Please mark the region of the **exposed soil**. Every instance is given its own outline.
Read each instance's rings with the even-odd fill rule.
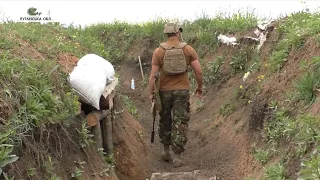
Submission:
[[[79,58],[71,54],[66,53],[63,53],[59,54],[58,59],[58,63],[64,68],[62,69],[68,73],[70,73],[76,65],[79,59]]]
[[[14,47],[13,50],[15,55],[19,57],[27,59],[40,60],[44,60],[45,58],[33,45],[28,42],[21,39],[17,39],[19,44],[19,45]]]

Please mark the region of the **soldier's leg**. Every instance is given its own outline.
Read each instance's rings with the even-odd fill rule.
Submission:
[[[173,105],[173,117],[172,138],[172,151],[176,154],[180,154],[186,150],[184,148],[187,142],[187,137],[188,123],[190,119],[190,104],[189,100],[190,98],[189,91],[187,90],[177,90],[179,91],[174,91],[173,96],[174,96]]]
[[[167,91],[169,92],[160,92],[160,96],[162,105],[162,112],[158,115],[160,115],[159,127],[159,131],[160,142],[165,145],[171,145],[171,139],[172,121],[171,111],[172,109],[172,104],[173,96],[171,91]]]

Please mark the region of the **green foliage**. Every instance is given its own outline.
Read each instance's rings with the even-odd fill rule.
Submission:
[[[0,82],[8,82],[6,83],[1,83],[0,85],[6,94],[2,93],[2,97],[5,97],[7,101],[14,105],[18,108],[17,112],[13,115],[6,125],[16,129],[16,133],[25,132],[46,123],[58,123],[66,119],[76,112],[77,104],[76,97],[71,93],[70,88],[67,84],[67,80],[66,75],[62,74],[58,69],[58,67],[54,62],[48,61],[30,61],[17,59],[13,60],[2,59],[0,62]]]
[[[319,21],[320,13],[299,12],[291,15],[282,23],[280,25],[277,29],[278,32],[284,36],[275,47],[275,51],[271,53],[270,60],[270,67],[272,72],[279,71],[283,66],[287,59],[288,55],[291,50],[296,50],[302,47],[307,37],[312,36],[320,32]]]
[[[9,164],[10,164],[18,160],[18,158],[16,155],[12,154],[11,154],[13,150],[13,146],[12,144],[8,144],[6,143],[10,143],[10,136],[12,132],[4,132],[0,133],[0,177],[3,171],[3,168]]]
[[[82,122],[81,128],[80,130],[76,129],[79,135],[79,138],[80,144],[82,148],[88,147],[91,143],[93,143],[92,137],[95,135],[92,135],[89,129],[89,125],[88,127],[87,122],[88,121],[84,120]]]
[[[278,109],[273,112],[272,114],[272,118],[266,122],[264,128],[267,138],[268,142],[272,143],[276,143],[279,142],[280,139],[286,137],[286,127],[290,127],[292,120],[289,116],[287,111],[286,110],[282,108],[283,109]]]
[[[297,100],[302,100],[306,103],[304,104],[310,105],[315,101],[316,97],[316,93],[320,86],[320,72],[318,71],[314,71],[316,72],[309,71],[302,75],[302,77],[295,82],[294,85],[298,93],[297,94]]]
[[[72,178],[74,179],[78,179],[82,176],[83,170],[78,168],[77,166],[74,171],[71,175]]]
[[[305,180],[316,179],[320,179],[320,168],[319,170],[320,164],[320,156],[319,151],[320,147],[319,145],[316,149],[316,151],[311,154],[310,157],[310,158],[304,160],[301,164],[302,168],[300,169],[299,174],[298,180]]]
[[[0,93],[0,98],[5,104],[9,104],[13,111],[11,116],[7,117],[4,124],[0,125],[1,133],[0,162],[2,168],[9,163],[16,161],[19,158],[11,154],[13,150],[13,145],[21,141],[21,136],[32,133],[34,130],[42,128],[47,124],[64,123],[77,112],[78,104],[76,97],[71,91],[70,87],[67,83],[67,79],[65,74],[61,73],[59,66],[55,63],[51,61],[33,61],[17,59],[9,59],[5,56],[3,56],[0,62],[0,86],[2,90]]]
[[[308,149],[311,145],[315,144],[319,144],[320,140],[320,124],[319,119],[320,118],[306,114],[298,116],[295,124],[290,126],[292,128],[287,128],[287,131],[294,135],[293,139],[297,145],[296,147],[297,151],[298,154],[303,155]]]
[[[291,140],[295,148],[297,154],[301,156],[305,154],[308,149],[314,144],[319,144],[320,140],[320,125],[319,118],[312,116],[308,114],[303,114],[299,115],[295,118],[288,115],[289,113],[283,108],[274,110],[272,118],[265,124],[265,128],[266,137],[269,143],[279,143],[281,139]]]
[[[57,167],[56,163],[57,164],[52,158],[51,156],[48,156],[48,159],[46,160],[45,161],[43,165],[42,164],[42,169],[44,170],[46,174],[46,178],[52,180],[62,180],[61,177],[57,176],[55,173],[55,168]]]
[[[204,84],[212,84],[216,82],[222,76],[221,71],[221,66],[223,65],[226,58],[226,56],[218,56],[215,61],[211,61],[207,63],[209,64],[203,68],[203,74]]]
[[[27,174],[30,179],[34,176],[36,175],[36,168],[29,168],[25,171],[27,171]]]
[[[184,40],[194,46],[199,55],[200,59],[204,57],[205,54],[209,52],[214,52],[218,48],[219,44],[217,37],[220,33],[225,34],[239,32],[243,32],[256,26],[257,22],[257,18],[254,14],[254,12],[248,12],[250,11],[243,12],[239,11],[234,13],[227,13],[219,12],[212,18],[207,15],[203,14],[202,16],[197,18],[196,20],[192,22],[188,21],[184,21],[183,25],[184,29],[183,36]]]
[[[84,171],[83,172],[84,167],[83,164],[87,163],[83,161],[78,160],[80,161],[74,161],[74,162],[76,165],[74,172],[71,174],[71,178],[74,179],[81,179],[82,174]]]
[[[233,56],[232,57],[229,64],[230,66],[232,76],[239,72],[246,71],[249,67],[248,68],[248,63],[253,60],[255,60],[256,56],[256,55],[252,47],[253,46],[245,45]],[[251,69],[253,68],[252,66]]]
[[[201,112],[199,111],[203,110],[204,106],[204,101],[201,99],[197,99],[196,102],[196,108],[197,112]]]
[[[258,149],[254,149],[253,153],[253,157],[262,164],[265,164],[268,160],[270,156],[270,154],[268,150]]]
[[[130,99],[127,95],[120,95],[120,97],[122,101],[128,109],[129,113],[136,117],[138,116],[138,110],[137,108]]]
[[[236,105],[232,104],[232,102],[227,102],[223,104],[219,109],[219,114],[220,114],[225,117],[227,117],[234,112],[235,108],[235,106]]]
[[[270,166],[266,168],[265,169],[265,173],[264,175],[266,180],[285,180],[286,178],[285,172],[285,168],[282,164],[278,163],[278,164]]]
[[[250,11],[243,12],[239,11],[234,13],[227,12],[229,13],[219,12],[212,18],[205,14],[202,15],[202,17],[198,17],[190,26],[190,22],[185,22],[187,31],[192,32],[192,30],[199,29],[206,31],[210,30],[212,32],[218,32],[223,34],[228,33],[242,32],[256,26],[257,22],[257,17],[256,17],[254,12],[248,12]]]

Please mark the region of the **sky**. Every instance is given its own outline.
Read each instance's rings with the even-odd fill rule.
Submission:
[[[43,14],[39,17],[50,17],[52,21],[59,22],[67,25],[71,24],[84,26],[99,23],[108,23],[117,20],[136,23],[151,21],[159,17],[164,18],[177,18],[181,20],[195,20],[203,14],[213,17],[219,11],[232,13],[239,10],[254,9],[257,15],[261,17],[276,18],[283,14],[287,14],[301,10],[307,6],[312,11],[318,10],[320,6],[320,0],[306,0],[304,5],[300,0],[271,0],[267,1],[263,0],[240,0],[236,1],[232,0],[173,0],[138,0],[140,1],[134,0],[97,0],[93,1],[85,0],[65,0],[67,1],[59,0],[54,1],[46,0],[38,0],[30,1],[26,0],[22,1],[16,0],[12,0],[8,1],[4,0],[0,0],[0,20],[8,19],[19,22],[21,17],[28,17],[27,10],[30,7],[35,7]]]

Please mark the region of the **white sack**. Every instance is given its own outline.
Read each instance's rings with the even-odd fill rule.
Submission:
[[[114,78],[115,72],[113,65],[110,62],[99,56],[94,54],[88,54],[84,56],[78,61],[77,66],[83,66],[97,68],[96,70],[105,72],[106,74],[107,79],[107,83],[105,84],[109,84]]]
[[[100,110],[99,104],[100,98],[107,84],[111,83],[114,78],[114,69],[111,63],[101,57],[94,54],[88,54],[83,57],[78,61],[77,65],[69,75],[69,82],[72,88],[75,90],[79,97],[80,101],[91,105],[97,109]]]

